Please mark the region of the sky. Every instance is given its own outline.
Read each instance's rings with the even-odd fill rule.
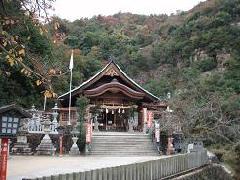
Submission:
[[[205,0],[56,0],[53,6],[56,10],[52,13],[64,19],[72,21],[82,18],[90,18],[95,15],[111,15],[115,14],[119,12],[130,12],[134,14],[143,14],[147,15],[154,14],[167,14],[176,13],[177,10],[185,11],[190,9],[196,5],[200,2]]]

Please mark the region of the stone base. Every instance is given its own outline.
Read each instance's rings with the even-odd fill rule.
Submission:
[[[173,148],[168,148],[167,151],[167,155],[171,155],[175,153],[175,149]]]
[[[37,148],[36,148],[38,156],[39,155],[54,155],[56,150],[56,149],[52,143],[52,142],[48,134],[46,134]]]
[[[73,156],[80,155],[80,152],[78,147],[77,144],[73,144],[70,150],[69,154]]]
[[[86,144],[85,147],[85,155],[90,155],[90,144]]]
[[[12,154],[17,155],[32,155],[33,153],[31,148],[30,148],[28,143],[15,143],[13,148],[12,149]]]

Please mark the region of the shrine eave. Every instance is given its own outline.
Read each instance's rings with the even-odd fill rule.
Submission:
[[[109,82],[111,83],[104,84],[94,89],[89,90],[85,90],[84,93],[87,97],[94,97],[99,96],[107,92],[108,91],[114,93],[121,92],[127,96],[134,99],[143,99],[145,94],[140,92],[138,92],[118,82]]]

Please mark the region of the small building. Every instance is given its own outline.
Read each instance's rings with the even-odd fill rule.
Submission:
[[[71,107],[71,120],[73,124],[77,122],[76,107],[76,101],[78,97],[83,96],[88,98],[90,103],[89,104],[88,109],[91,116],[86,117],[93,117],[94,121],[98,123],[98,129],[104,131],[129,131],[129,123],[130,121],[133,125],[134,130],[138,131],[142,131],[144,124],[147,120],[146,110],[157,111],[165,110],[167,106],[165,103],[160,102],[159,98],[154,95],[146,90],[135,82],[121,70],[119,66],[113,61],[110,61],[104,68],[88,80],[82,83],[82,84],[71,91]],[[69,93],[69,91],[59,97],[60,102],[61,106],[60,111],[60,123],[65,126],[68,120]]]
[[[17,128],[21,118],[30,118],[32,117],[31,114],[21,108],[15,104],[10,104],[12,105],[8,105],[0,107],[0,124],[1,134],[6,134],[13,135],[17,133]]]

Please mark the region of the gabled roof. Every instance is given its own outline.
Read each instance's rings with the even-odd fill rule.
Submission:
[[[112,66],[116,68],[126,80],[128,80],[134,87],[140,91],[144,92],[147,95],[154,101],[158,101],[159,99],[159,98],[143,88],[139,85],[133,80],[124,72],[121,69],[112,59],[104,68],[89,79],[81,84],[81,85],[71,90],[71,93],[75,94],[74,93],[74,92],[85,89],[91,82],[96,81],[99,79],[97,78],[104,74],[109,67]],[[68,92],[58,97],[58,99],[63,99],[68,98],[67,95],[69,95],[69,90]]]
[[[32,115],[20,107],[15,104],[10,104],[12,105],[8,105],[0,107],[0,114],[4,113],[8,111],[14,110],[21,114],[21,117],[24,118],[31,118],[32,116]]]

